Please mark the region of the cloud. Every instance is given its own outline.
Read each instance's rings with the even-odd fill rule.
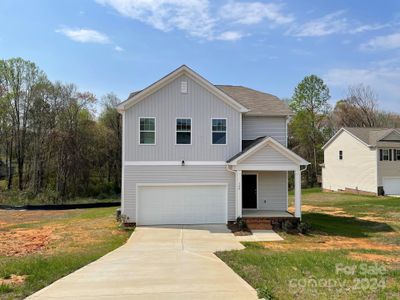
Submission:
[[[211,1],[207,0],[96,0],[96,2],[104,6],[108,6],[114,9],[123,16],[142,22],[151,26],[156,29],[166,32],[177,30],[183,31],[192,37],[210,41],[214,40],[235,41],[247,36],[246,32],[246,28],[232,28],[238,25],[246,26],[259,23],[267,20],[273,25],[281,25],[289,23],[293,21],[293,17],[282,13],[282,5],[270,3],[252,2],[241,2],[231,1],[213,11]]]
[[[219,16],[223,19],[230,20],[235,23],[248,25],[260,23],[265,19],[277,24],[286,24],[291,22],[295,19],[290,15],[286,15],[281,12],[282,5],[271,3],[249,2],[230,2],[221,7],[219,11]]]
[[[391,34],[382,36],[378,36],[361,45],[360,48],[363,50],[387,50],[400,48],[400,33],[393,33],[395,34]]]
[[[114,47],[114,50],[119,51],[117,52],[121,52],[125,50],[121,47],[117,45]]]
[[[382,29],[387,27],[394,26],[390,23],[381,24],[377,23],[373,24],[361,24],[358,22],[351,22],[344,16],[346,12],[345,10],[340,10],[335,12],[331,13],[319,18],[311,20],[302,24],[294,24],[287,30],[286,34],[293,36],[300,37],[318,37],[330,35],[335,34],[357,34],[369,31],[373,31]]]
[[[215,37],[216,40],[229,41],[233,41],[240,40],[244,35],[243,33],[235,31],[228,31],[224,32]]]
[[[377,24],[372,24],[360,25],[354,28],[349,30],[349,33],[354,34],[361,33],[369,31],[373,31],[382,29],[388,27],[392,26],[392,25],[388,23],[383,24],[375,23]]]
[[[66,28],[62,28],[55,31],[66,36],[72,40],[77,42],[84,43],[91,43],[108,44],[111,42],[109,37],[106,35],[98,31],[90,29],[83,29],[85,28],[78,29]]]
[[[297,24],[293,25],[287,32],[288,35],[299,37],[317,37],[329,35],[331,34],[345,32],[348,26],[348,22],[344,15],[345,11],[341,10],[335,12],[313,20],[307,22],[301,25]]]
[[[212,39],[215,20],[210,16],[209,9],[209,2],[206,0],[95,0],[100,4],[109,6],[113,8],[122,15],[145,23],[159,30],[166,32],[177,29],[187,32],[191,36],[207,39]]]
[[[376,62],[365,68],[336,68],[329,70],[326,74],[322,76],[328,85],[345,89],[350,85],[362,83],[371,86],[378,94],[382,101],[381,103],[385,109],[393,109],[392,105],[398,105],[398,96],[400,93],[400,85],[397,83],[400,82],[400,59],[395,59],[395,60]]]

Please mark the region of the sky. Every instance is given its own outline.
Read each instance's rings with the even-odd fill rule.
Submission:
[[[130,92],[144,88],[183,64],[187,65],[214,84],[242,85],[286,98],[292,97],[295,86],[306,76],[314,74],[322,78],[330,89],[331,104],[346,96],[348,86],[362,83],[371,86],[378,95],[380,108],[389,111],[400,112],[400,0],[368,1],[356,0],[260,1],[164,0],[0,0],[0,59],[19,57],[35,62],[53,80],[76,84],[80,90],[92,92],[99,98],[111,91],[124,101]]]

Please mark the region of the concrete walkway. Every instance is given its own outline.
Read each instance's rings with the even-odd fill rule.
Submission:
[[[126,244],[96,261],[59,280],[31,296],[27,299],[164,299],[257,299],[256,291],[213,254],[214,251],[224,250],[243,249],[243,247],[227,229],[225,225],[205,225],[201,226],[142,227],[138,227]]]

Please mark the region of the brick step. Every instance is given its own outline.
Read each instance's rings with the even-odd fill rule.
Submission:
[[[271,230],[272,228],[271,220],[264,218],[242,218],[246,221],[247,227],[251,230]]]

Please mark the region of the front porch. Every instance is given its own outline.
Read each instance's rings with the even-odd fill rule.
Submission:
[[[245,218],[266,218],[270,219],[279,218],[294,218],[296,217],[292,214],[286,211],[263,210],[249,209],[242,209],[242,217]]]
[[[264,137],[256,140],[247,148],[227,161],[230,170],[235,173],[236,199],[236,216],[244,218],[247,220],[252,219],[255,223],[268,220],[281,222],[287,219],[301,219],[301,173],[309,163],[294,153],[272,138],[268,137]],[[294,181],[295,207],[294,214],[288,213],[288,176],[289,172],[293,172],[294,176]]]

